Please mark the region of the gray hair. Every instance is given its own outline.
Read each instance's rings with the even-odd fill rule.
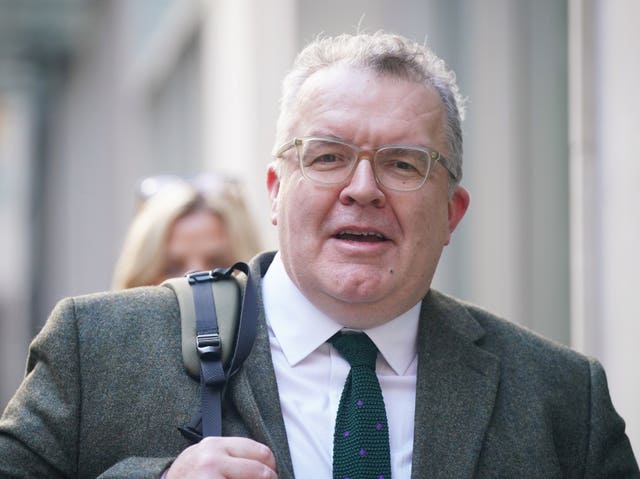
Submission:
[[[298,55],[292,68],[283,80],[282,96],[280,102],[280,113],[277,124],[275,150],[282,144],[290,139],[294,111],[299,91],[304,82],[317,71],[335,64],[342,64],[358,68],[370,69],[375,73],[389,75],[423,84],[434,89],[442,100],[446,113],[447,121],[445,128],[448,144],[448,165],[455,176],[450,181],[450,190],[459,183],[462,177],[462,161],[463,145],[461,123],[464,117],[464,100],[461,96],[454,72],[427,46],[419,44],[399,35],[379,31],[372,34],[359,33],[354,35],[344,34],[334,37],[319,38],[307,45]]]

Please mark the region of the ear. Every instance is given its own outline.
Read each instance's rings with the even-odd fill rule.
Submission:
[[[266,180],[267,188],[271,202],[271,221],[273,225],[277,225],[278,202],[278,198],[280,186],[280,179],[276,170],[275,166],[273,164],[268,167]]]
[[[449,244],[451,237],[451,235],[463,217],[470,203],[470,196],[467,190],[464,187],[457,185],[448,203],[449,234],[445,244]]]

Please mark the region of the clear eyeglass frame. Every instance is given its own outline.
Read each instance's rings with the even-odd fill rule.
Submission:
[[[320,184],[335,185],[346,183],[352,176],[360,159],[365,155],[370,160],[376,180],[384,188],[397,191],[414,191],[420,189],[425,183],[435,162],[439,162],[455,180],[455,176],[448,164],[448,160],[437,151],[433,149],[413,145],[397,144],[382,145],[375,149],[364,149],[350,143],[332,138],[318,137],[295,137],[279,147],[276,152],[276,158],[284,158],[283,155],[290,149],[295,148],[299,166],[305,178]],[[349,152],[348,167],[344,168],[338,179],[327,180],[330,176],[323,171],[316,172],[305,165],[304,156],[305,148],[312,142],[324,143],[327,147],[332,146]],[[401,180],[392,181],[388,175],[380,174],[382,169],[379,165],[380,154],[387,152],[402,152],[409,157],[416,154],[421,155],[425,162],[424,171],[407,185]],[[326,155],[333,155],[332,150],[328,149]]]

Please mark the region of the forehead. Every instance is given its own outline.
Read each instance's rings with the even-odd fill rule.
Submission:
[[[337,65],[317,71],[302,84],[293,115],[293,131],[296,136],[332,135],[361,144],[365,143],[371,146],[387,143],[409,143],[435,147],[443,147],[445,114],[442,100],[433,88],[417,82],[387,75],[382,75],[366,69],[357,69],[343,65]]]

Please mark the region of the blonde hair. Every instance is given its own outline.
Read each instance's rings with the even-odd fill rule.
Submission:
[[[164,187],[144,202],[134,218],[127,232],[121,252],[115,267],[112,288],[121,289],[154,284],[163,273],[166,265],[166,246],[172,228],[177,220],[193,212],[203,210],[212,212],[220,218],[230,239],[234,261],[247,261],[260,251],[261,246],[252,219],[246,206],[237,183],[227,182],[217,191],[200,191],[193,185],[185,181],[177,181],[172,184]]]

